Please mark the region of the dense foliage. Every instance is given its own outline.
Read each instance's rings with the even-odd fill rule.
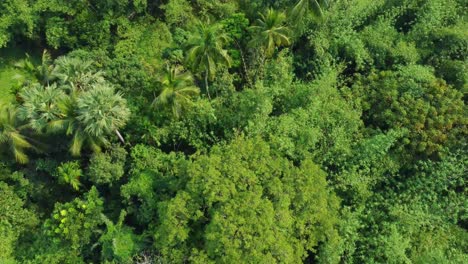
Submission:
[[[468,263],[467,116],[468,68],[468,6],[465,0],[158,0],[1,0],[0,9],[0,263],[360,263]]]

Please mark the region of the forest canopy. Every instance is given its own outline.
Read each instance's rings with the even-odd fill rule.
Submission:
[[[12,264],[139,263],[400,263],[441,264],[468,263],[468,144],[468,110],[466,106],[468,87],[468,6],[465,0],[126,0],[0,0],[0,263]]]

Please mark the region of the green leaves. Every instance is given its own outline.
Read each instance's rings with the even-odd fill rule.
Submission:
[[[14,260],[15,246],[17,241],[21,234],[30,230],[36,225],[38,220],[33,212],[25,207],[25,201],[16,194],[13,188],[6,184],[5,182],[1,181],[0,184],[0,260],[9,263],[17,263]]]
[[[102,246],[102,250],[101,257],[103,261],[116,261],[124,263],[130,262],[135,253],[137,253],[140,247],[139,242],[139,237],[134,234],[131,228],[128,227],[123,224],[124,219],[126,215],[126,211],[122,211],[116,224],[112,223],[105,215],[101,215],[107,228],[104,234],[99,238],[99,242]]]
[[[311,250],[318,245],[319,241],[326,243],[325,237],[332,236],[334,226],[337,201],[334,195],[327,189],[324,172],[310,161],[304,161],[300,167],[295,167],[287,160],[273,154],[268,147],[260,138],[250,139],[238,138],[229,144],[215,146],[208,155],[196,156],[186,172],[191,176],[185,187],[179,190],[174,198],[159,203],[158,213],[162,223],[156,227],[155,241],[165,258],[178,262],[192,252],[200,252],[212,261],[229,263],[241,261],[264,262],[262,261],[297,263],[306,257],[307,250]]]
[[[329,6],[329,0],[299,0],[296,4],[292,10],[292,15],[298,19],[302,19],[309,12],[310,12],[316,17],[321,18],[323,15],[324,10]]]
[[[152,103],[152,107],[171,107],[173,115],[177,120],[186,108],[191,106],[193,97],[199,94],[199,88],[195,86],[192,75],[188,72],[184,72],[183,68],[175,66],[171,67],[169,65],[164,74],[160,79],[161,90],[159,96],[154,99]]]
[[[404,143],[413,153],[430,154],[438,152],[452,136],[463,132],[454,128],[466,126],[466,118],[463,118],[463,104],[460,93],[433,75],[432,69],[420,66],[401,67],[398,71],[386,71],[371,75],[366,79],[362,86],[356,85],[355,89],[363,89],[362,92],[366,94],[366,103],[363,109],[369,112],[365,117],[366,121],[381,129],[404,128],[410,131]]]
[[[116,93],[111,85],[104,80],[102,71],[92,71],[92,61],[86,61],[76,58],[61,57],[55,61],[55,65],[48,65],[50,59],[43,59],[43,63],[47,63],[47,86],[45,87],[37,83],[24,87],[19,94],[23,101],[18,111],[19,117],[28,122],[29,127],[39,133],[53,133],[62,132],[68,136],[72,136],[72,142],[69,149],[73,155],[79,155],[83,146],[87,145],[94,151],[99,151],[102,146],[108,143],[107,137],[111,134],[121,135],[117,130],[124,126],[130,117],[130,113],[125,100],[120,93]],[[16,135],[11,134],[10,139],[16,139],[18,146],[30,147]],[[25,163],[26,159],[20,149],[16,147],[15,152],[18,159]]]
[[[80,164],[76,161],[72,161],[74,162],[69,162],[63,163],[58,167],[55,175],[58,179],[60,183],[70,185],[73,189],[77,191],[81,187],[80,178],[82,175],[82,171],[80,167]],[[61,215],[66,214],[66,211],[61,211]]]
[[[113,88],[110,85],[100,84],[95,85],[88,91],[83,92],[77,99],[77,114],[76,118],[86,133],[92,137],[99,139],[111,133],[125,125],[130,115],[130,111],[126,106],[126,102],[119,93],[115,93]]]
[[[282,12],[276,11],[272,9],[268,9],[265,14],[260,14],[260,18],[256,20],[255,25],[250,28],[253,32],[254,36],[251,42],[252,46],[258,45],[262,46],[266,56],[271,58],[276,47],[287,46],[291,44],[290,36],[290,31],[288,27],[284,25],[286,20],[286,14]]]
[[[30,87],[25,87],[18,95],[23,99],[24,103],[20,107],[18,113],[23,120],[29,120],[29,124],[32,129],[40,133],[44,132],[50,122],[60,119],[62,116],[61,110],[59,106],[60,103],[66,96],[63,90],[54,83],[54,84],[44,87],[38,84],[35,84]]]
[[[126,153],[125,149],[118,147],[114,146],[109,152],[105,153],[96,153],[91,157],[87,172],[87,177],[94,183],[98,185],[113,185],[123,176],[124,172],[124,165],[127,153]]]
[[[69,246],[74,252],[85,246],[87,246],[90,241],[92,235],[98,230],[97,227],[104,222],[101,217],[103,201],[99,197],[99,193],[94,186],[84,197],[84,199],[77,198],[68,203],[61,204],[57,203],[52,214],[50,219],[46,220],[44,225],[47,235],[52,239],[54,243]]]
[[[19,163],[24,164],[29,161],[28,157],[25,152],[28,149],[35,149],[27,137],[23,133],[24,124],[19,117],[18,112],[15,106],[11,105],[0,105],[0,146],[2,146],[2,151],[6,151],[10,153],[15,159]]]
[[[199,73],[204,73],[205,81],[205,87],[210,98],[208,84],[208,80],[213,80],[216,73],[220,67],[225,66],[229,68],[231,64],[231,59],[226,49],[224,49],[224,45],[228,42],[228,36],[223,32],[221,26],[216,24],[208,25],[198,21],[193,30],[193,34],[186,44],[186,59],[187,63],[192,70],[193,71]]]
[[[5,47],[16,34],[31,37],[33,33],[33,29],[35,28],[35,17],[31,5],[30,1],[26,0],[5,0],[0,3],[0,10],[2,10],[0,17],[0,47]]]

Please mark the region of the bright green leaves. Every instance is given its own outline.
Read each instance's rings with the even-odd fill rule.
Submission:
[[[33,33],[35,26],[35,17],[29,0],[3,0],[0,4],[0,10],[3,10],[0,14],[0,48],[5,47],[16,34],[22,34],[20,35],[31,37]]]
[[[229,68],[231,65],[231,58],[224,46],[228,43],[229,39],[228,35],[223,31],[221,26],[217,24],[209,25],[198,21],[193,28],[193,34],[189,39],[186,45],[187,50],[186,53],[186,61],[192,71],[200,74],[204,77],[205,83],[205,87],[208,97],[210,98],[208,83],[208,80],[213,80],[220,68],[225,67]]]
[[[81,184],[80,182],[80,178],[82,175],[82,171],[80,167],[80,164],[76,161],[72,162],[69,162],[63,163],[57,168],[56,175],[55,175],[58,179],[60,183],[70,185],[74,190],[78,190],[79,189]],[[66,210],[62,210],[64,211],[60,211],[61,215],[66,214]]]
[[[362,125],[360,110],[356,108],[343,97],[337,87],[338,77],[336,69],[322,76],[312,84],[290,84],[278,97],[278,104],[282,106],[285,113],[276,117],[272,117],[269,122],[267,136],[271,145],[285,155],[295,160],[301,160],[310,154],[314,155],[315,160],[321,164],[333,164],[349,155],[353,142],[360,138],[360,129]]]
[[[3,182],[0,182],[0,262],[15,263],[14,257],[16,241],[21,234],[29,229],[32,229],[37,223],[37,219],[33,212],[25,208],[25,203],[14,191],[14,189]]]
[[[46,234],[52,238],[55,243],[69,246],[73,250],[78,250],[83,247],[88,245],[91,240],[91,236],[97,231],[97,227],[104,222],[101,217],[103,201],[99,196],[98,191],[94,187],[81,199],[77,198],[71,202],[63,204],[57,203],[50,219],[45,222]]]
[[[262,47],[266,57],[271,57],[277,47],[285,46],[289,46],[291,44],[290,35],[290,31],[288,27],[284,25],[286,20],[286,14],[282,12],[276,11],[272,9],[268,9],[265,14],[260,14],[260,18],[256,20],[255,25],[251,27],[252,32],[253,30],[254,36],[252,43],[254,45],[258,45]]]
[[[122,263],[126,263],[130,261],[134,254],[138,252],[140,246],[139,244],[140,242],[138,237],[133,233],[132,229],[122,224],[126,215],[126,211],[122,211],[119,218],[118,222],[115,224],[102,214],[102,216],[107,228],[106,232],[100,237],[99,242],[102,247],[101,259],[105,261],[117,261]]]
[[[152,106],[161,108],[163,107],[167,107],[171,109],[174,118],[178,119],[184,110],[185,110],[193,104],[193,97],[197,96],[200,92],[199,88],[194,85],[194,81],[192,75],[188,72],[184,72],[184,68],[174,66],[172,67],[168,67],[159,81],[161,90],[159,95],[153,100]]]
[[[188,169],[189,180],[185,188],[178,191],[175,197],[160,203],[157,211],[162,223],[156,227],[156,243],[165,257],[177,262],[198,251],[207,258],[216,262],[227,262],[250,261],[258,263],[277,262],[297,263],[307,256],[307,251],[312,250],[321,242],[325,242],[333,233],[336,217],[338,202],[335,196],[328,190],[324,172],[310,161],[304,161],[300,167],[295,167],[286,159],[273,155],[267,145],[259,139],[253,140],[238,138],[228,145],[215,146],[209,155],[196,156]]]

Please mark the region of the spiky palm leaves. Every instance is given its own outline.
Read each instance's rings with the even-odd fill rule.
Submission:
[[[176,119],[180,117],[180,115],[184,108],[191,104],[193,96],[199,95],[199,90],[194,84],[192,75],[188,72],[183,72],[183,69],[180,67],[168,67],[160,80],[161,87],[161,91],[159,95],[154,100],[152,104],[153,107],[171,107],[173,115]]]
[[[188,49],[186,58],[189,66],[195,72],[204,74],[205,80],[205,87],[209,98],[208,80],[212,80],[221,65],[227,66],[231,66],[231,59],[227,52],[223,47],[228,42],[228,36],[222,32],[220,26],[216,25],[208,25],[198,22],[194,29],[194,33],[188,42],[187,47]]]
[[[111,133],[124,126],[130,116],[130,112],[126,105],[126,100],[122,98],[121,94],[115,93],[113,88],[111,86],[104,84],[96,84],[92,89],[83,93],[77,100],[77,119],[84,127],[84,131],[91,136],[96,138],[100,138]]]
[[[304,15],[310,12],[312,12],[312,13],[315,17],[320,18],[323,16],[324,9],[328,7],[330,3],[330,0],[299,0],[292,10],[292,15],[296,18],[294,19],[301,20],[304,16]]]
[[[28,158],[25,152],[28,149],[34,149],[33,145],[29,142],[27,137],[22,133],[23,128],[25,127],[24,124],[18,116],[18,112],[16,108],[12,105],[5,105],[0,107],[0,150],[8,150],[8,152],[12,154],[17,162],[23,164],[28,162]]]
[[[104,83],[103,72],[101,71],[92,71],[92,61],[84,61],[80,59],[76,58],[64,57],[59,57],[55,62],[55,67],[53,73],[58,78],[60,83],[66,86],[70,89],[81,90],[86,90],[94,84],[100,83]]]
[[[105,82],[102,72],[92,71],[91,62],[73,58],[62,57],[56,60],[56,65],[47,66],[47,72],[54,76],[53,83],[49,85],[50,77],[47,82],[40,84],[36,82],[24,86],[20,93],[23,103],[14,114],[26,121],[25,127],[28,127],[39,133],[50,132],[54,133],[63,132],[67,135],[72,137],[70,152],[74,155],[79,155],[84,144],[97,152],[104,145],[108,143],[107,138],[110,133],[116,133],[120,140],[124,141],[118,129],[124,126],[129,117],[130,113],[125,101],[120,94],[114,92],[114,88]],[[29,143],[17,135],[12,125],[7,126],[2,124],[2,143],[8,143],[13,146],[17,145],[17,148],[13,148],[18,161],[23,162],[27,159],[21,149],[32,147]],[[44,54],[43,64],[48,64],[50,58]],[[14,121],[3,118],[3,123],[7,124]],[[27,63],[28,68],[34,64]]]
[[[254,38],[253,38],[251,43],[254,47],[258,45],[262,46],[266,57],[270,57],[272,56],[276,48],[280,46],[287,46],[291,44],[290,37],[289,39],[290,31],[285,24],[286,17],[285,13],[276,11],[272,9],[268,9],[265,14],[260,14],[260,18],[257,20],[255,25],[250,28],[255,32]]]
[[[75,156],[80,154],[84,145],[86,145],[94,151],[100,151],[101,147],[108,143],[107,136],[112,133],[116,133],[121,140],[123,140],[118,130],[125,125],[130,115],[130,112],[126,105],[126,102],[119,93],[115,93],[112,87],[104,83],[94,85],[88,91],[73,94],[63,100],[60,105],[62,114],[62,118],[49,123],[49,127],[51,131],[64,131],[67,135],[72,136],[72,141],[70,147],[70,152]]]
[[[20,95],[23,99],[24,103],[19,108],[18,112],[19,116],[25,120],[29,120],[29,124],[32,129],[38,132],[44,132],[50,122],[61,118],[61,112],[59,106],[59,104],[66,96],[62,89],[58,88],[55,83],[44,87],[38,84],[33,85],[30,87],[25,87],[20,93]]]
[[[26,73],[26,75],[33,77],[36,80],[32,82],[38,82],[43,85],[47,85],[56,78],[53,71],[54,67],[52,63],[52,59],[49,53],[44,49],[41,59],[41,63],[39,65],[35,65],[28,54],[26,54],[26,59],[23,60],[15,64],[16,67]],[[22,80],[26,85],[30,83],[29,81],[25,81],[28,79],[27,76],[19,75],[15,77]]]

